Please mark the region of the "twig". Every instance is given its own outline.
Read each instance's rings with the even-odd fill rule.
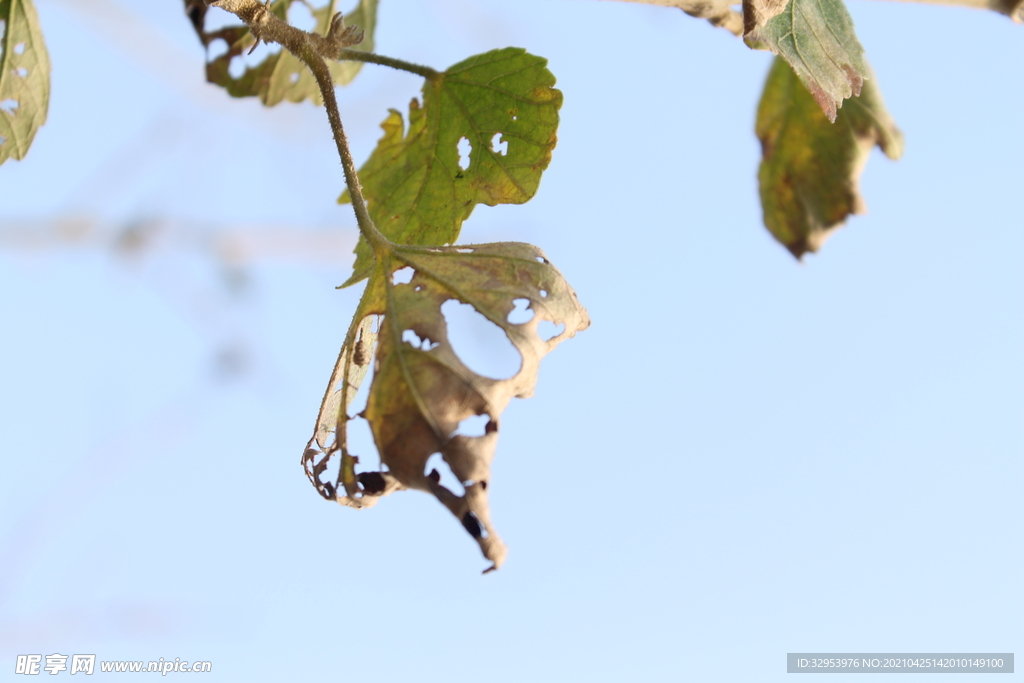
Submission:
[[[1018,23],[1024,22],[1024,0],[894,0],[901,2],[908,2],[955,6],[959,6],[994,11],[1009,17]]]
[[[218,0],[210,4],[238,16],[248,27],[257,41],[280,44],[307,65],[318,83],[341,161],[349,193],[360,231],[375,252],[390,249],[390,242],[377,229],[370,218],[343,127],[334,90],[334,83],[325,58],[340,54],[345,48],[362,40],[361,32],[345,27],[341,12],[334,16],[326,36],[293,27],[270,11],[269,6],[257,0]]]
[[[741,14],[732,9],[730,0],[626,0],[624,1],[679,8],[689,15],[698,18],[705,19],[714,26],[723,28],[737,36],[741,36],[743,32],[743,19]]]

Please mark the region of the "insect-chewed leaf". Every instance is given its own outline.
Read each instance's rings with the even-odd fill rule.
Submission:
[[[284,49],[268,56],[264,61],[253,67],[249,67],[239,78],[230,76],[229,69],[232,60],[249,51],[256,40],[246,26],[236,26],[208,32],[203,31],[197,26],[201,40],[208,47],[217,40],[224,40],[228,46],[227,52],[206,63],[207,81],[222,86],[233,97],[258,97],[266,106],[273,106],[285,100],[292,102],[309,100],[322,105],[322,98],[314,76],[299,59]],[[351,12],[344,15],[345,23],[363,29],[363,41],[351,48],[372,52],[378,0],[359,0],[358,6]],[[330,61],[329,67],[337,85],[345,85],[352,81],[362,66],[361,62],[348,61],[342,62]],[[315,32],[326,34],[336,10],[337,0],[331,0],[327,5],[312,12],[316,20]],[[288,9],[295,0],[273,0],[271,10],[281,18],[286,20]]]
[[[555,147],[561,92],[553,87],[556,79],[546,67],[546,60],[516,48],[505,48],[472,57],[425,81],[421,106],[416,99],[411,102],[407,132],[401,114],[393,109],[382,125],[384,135],[358,174],[376,227],[392,241],[401,244],[453,244],[475,204],[524,203],[534,195]],[[372,261],[370,246],[362,238],[357,246],[355,272],[346,284],[353,284],[368,276]],[[460,144],[468,147],[468,166],[460,161]],[[348,201],[347,191],[340,200]]]
[[[776,58],[769,74],[758,110],[756,132],[762,144],[763,157],[759,172],[760,192],[766,225],[772,234],[798,258],[808,251],[816,251],[831,232],[841,226],[848,215],[864,212],[864,203],[859,193],[858,179],[872,148],[877,144],[889,158],[896,159],[902,154],[904,138],[887,111],[873,79],[866,81],[859,97],[853,98],[840,110],[834,123],[830,123],[806,89],[800,85],[792,69],[780,58]]]
[[[377,340],[372,318],[367,315],[354,329],[350,339],[346,339],[339,354],[320,408],[314,433],[307,444],[302,461],[308,477],[324,498],[334,499],[336,495],[336,485],[322,480],[322,475],[327,469],[329,460],[340,451],[344,460],[348,458],[344,436],[349,418],[348,408],[359,389],[369,369],[370,362]],[[355,487],[350,475],[347,488],[354,491]],[[339,477],[339,483],[344,484],[343,477]]]
[[[501,565],[507,551],[491,524],[487,500],[491,461],[496,447],[501,414],[512,397],[527,398],[533,393],[541,358],[562,341],[589,327],[589,317],[569,285],[538,248],[523,243],[497,243],[451,247],[398,247],[372,273],[357,316],[382,316],[374,362],[374,374],[364,415],[368,422],[386,472],[354,474],[342,463],[338,489],[347,475],[352,485],[340,502],[358,507],[396,489],[411,488],[432,492],[460,521],[466,530],[475,538],[494,569]],[[484,377],[469,369],[452,349],[442,305],[451,299],[467,304],[502,329],[521,355],[521,367],[512,378],[501,380]],[[329,423],[333,414],[345,416],[354,383],[344,387],[337,379],[352,370],[353,351],[344,349],[321,410],[320,424]],[[429,457],[438,452],[465,489],[461,496],[442,485],[436,472],[425,472]],[[481,415],[488,420],[482,436],[457,434],[461,421]],[[528,320],[509,321],[518,301],[527,300],[533,316]],[[543,320],[563,328],[558,335],[546,340],[538,330]],[[413,271],[409,282],[395,283],[391,273],[407,267]],[[316,449],[307,449],[308,469],[315,466]],[[340,402],[331,398],[335,387],[341,391]],[[316,437],[322,449],[329,450],[328,444]]]
[[[0,0],[0,87],[0,164],[11,158],[21,161],[27,153],[39,128],[45,123],[47,117],[50,85],[50,62],[37,15],[31,0]]]
[[[745,37],[751,45],[761,44],[787,61],[831,121],[835,121],[837,108],[842,106],[843,100],[859,94],[868,71],[863,55],[864,51],[855,34],[852,20],[842,0],[743,0]]]

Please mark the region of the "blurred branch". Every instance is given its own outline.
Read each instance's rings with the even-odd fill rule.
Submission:
[[[204,51],[197,45],[194,51],[186,49],[166,37],[161,26],[155,26],[114,0],[47,0],[71,12],[80,24],[130,60],[133,65],[151,75],[155,80],[171,90],[181,99],[198,105],[209,111],[229,116],[235,121],[244,120],[247,125],[280,139],[293,140],[297,137],[307,137],[312,135],[304,123],[319,114],[299,108],[259,108],[259,116],[239,116],[246,109],[253,111],[256,107],[241,105],[221,90],[206,83]]]
[[[621,1],[679,8],[691,16],[707,20],[712,25],[723,28],[738,36],[743,34],[743,21],[742,14],[733,9],[729,0],[619,0]],[[920,3],[974,8],[994,11],[1007,16],[1018,23],[1024,22],[1024,0],[891,0],[889,1]]]
[[[350,264],[357,234],[354,229],[339,230],[335,227],[315,228],[275,225],[247,225],[213,226],[160,218],[117,223],[80,216],[65,216],[45,219],[15,221],[5,220],[0,225],[0,250],[15,251],[49,251],[72,248],[110,251],[125,257],[135,257],[172,252],[187,252],[207,254],[225,265],[232,266],[254,263],[291,263],[337,267]]]
[[[1018,23],[1024,22],[1024,0],[889,0],[900,2],[922,3],[951,6],[959,6],[994,11],[1009,17]]]
[[[743,22],[742,15],[733,9],[729,0],[621,0],[623,1],[679,8],[689,15],[698,18],[705,19],[714,26],[726,29],[738,37],[743,34]]]

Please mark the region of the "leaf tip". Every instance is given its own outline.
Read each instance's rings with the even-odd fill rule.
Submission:
[[[826,116],[830,123],[834,124],[837,116],[837,105],[839,101],[829,95],[819,86],[817,82],[812,81],[808,84],[808,88],[812,96]]]
[[[828,238],[844,225],[842,221],[827,227],[812,230],[796,239],[784,244],[786,248],[800,264],[804,263],[803,257],[809,253],[813,254],[818,252]]]

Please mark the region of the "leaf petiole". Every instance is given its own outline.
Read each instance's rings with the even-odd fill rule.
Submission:
[[[429,67],[370,52],[347,48],[343,48],[335,59],[342,61],[356,61],[380,65],[416,74],[428,80],[434,80],[440,76],[440,72]]]

